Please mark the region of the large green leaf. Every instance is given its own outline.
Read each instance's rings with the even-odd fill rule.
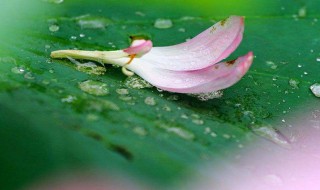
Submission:
[[[236,153],[243,145],[254,142],[257,137],[248,129],[271,124],[276,127],[281,127],[283,122],[289,120],[287,113],[298,113],[310,104],[319,105],[318,101],[309,90],[309,86],[318,81],[320,43],[319,30],[319,12],[316,1],[259,1],[216,1],[202,0],[196,1],[136,1],[65,0],[62,4],[49,3],[54,1],[42,1],[2,0],[0,4],[1,9],[0,54],[0,142],[0,165],[2,189],[15,189],[47,175],[62,171],[95,168],[109,173],[120,171],[150,183],[170,184],[187,174],[196,172],[195,165],[207,160],[221,160]],[[231,58],[239,56],[249,51],[254,51],[256,57],[250,71],[239,83],[224,91],[224,97],[203,102],[191,96],[160,92],[154,88],[135,89],[125,85],[126,78],[119,69],[107,66],[105,75],[95,75],[77,70],[75,65],[68,60],[50,60],[50,51],[61,49],[112,50],[128,47],[130,35],[143,35],[151,38],[155,46],[165,46],[182,42],[209,27],[215,22],[232,14],[246,15],[246,28],[243,43]],[[79,88],[79,83],[87,80],[98,81],[107,85],[109,95],[97,96],[86,93]],[[174,25],[168,29],[159,29],[154,27],[154,21],[159,18],[171,19]],[[118,94],[119,89],[128,89],[129,94],[123,95]],[[290,80],[300,81],[298,86],[288,84]],[[145,104],[146,98],[156,103]],[[98,22],[93,26],[87,20]]]

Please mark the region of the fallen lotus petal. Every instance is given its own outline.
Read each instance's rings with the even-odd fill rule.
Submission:
[[[218,62],[226,58],[237,48],[241,41],[243,36],[244,26],[244,22],[243,17],[235,16],[228,17],[229,18],[219,22],[214,25],[187,42],[176,45],[164,47],[154,47],[150,52],[144,56],[144,60],[150,61],[154,66],[165,69],[181,71],[196,70],[200,69],[205,68]]]
[[[185,93],[202,93],[211,92],[227,88],[234,84],[242,78],[247,71],[251,65],[253,58],[252,52],[249,52],[248,54],[233,61],[219,63],[208,67],[203,69],[191,71],[175,71],[163,69],[156,68],[149,64],[144,60],[135,60],[127,67],[131,70],[136,73],[150,83],[155,86],[161,89],[172,92]]]
[[[252,63],[253,57],[252,52],[233,61],[219,62],[231,54],[238,46],[242,39],[244,28],[243,17],[236,16],[232,16],[227,19],[219,22],[212,27],[206,30],[187,42],[173,46],[163,47],[152,47],[152,42],[149,40],[134,40],[131,46],[123,50],[111,51],[93,51],[65,50],[55,51],[51,53],[51,57],[56,58],[65,58],[86,59],[121,66],[123,73],[129,76],[134,72],[154,86],[167,91],[181,93],[205,93],[228,88],[240,80],[248,70]]]

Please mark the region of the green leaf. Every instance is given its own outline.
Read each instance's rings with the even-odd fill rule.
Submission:
[[[42,1],[3,0],[0,4],[1,27],[0,36],[0,153],[1,189],[16,189],[55,173],[77,169],[96,169],[110,173],[119,171],[150,183],[170,185],[182,177],[190,173],[197,173],[196,166],[204,161],[211,160],[220,161],[235,154],[244,145],[253,143],[258,137],[249,129],[269,125],[280,128],[286,125],[281,122],[302,112],[310,105],[319,105],[319,100],[310,92],[309,87],[318,80],[320,43],[319,33],[320,27],[317,1],[308,1],[303,4],[298,1],[236,1],[218,1],[200,0],[195,3],[191,0],[183,1],[158,0],[154,1],[133,1],[67,0],[59,4]],[[126,78],[119,69],[107,65],[105,68],[98,64],[83,68],[68,60],[51,60],[50,51],[62,49],[105,50],[114,50],[128,47],[131,36],[146,36],[152,39],[155,46],[165,46],[180,43],[209,27],[215,22],[232,14],[236,14],[246,16],[246,28],[243,43],[230,59],[252,50],[256,56],[252,67],[249,72],[239,83],[224,91],[224,97],[203,102],[191,96],[161,92],[154,88],[135,89],[126,85]],[[107,93],[88,93],[79,89],[79,84],[88,80],[94,81],[96,85],[103,83]],[[159,18],[172,19],[173,27],[166,29],[154,28],[154,21]],[[292,85],[292,80],[298,81],[299,85]]]

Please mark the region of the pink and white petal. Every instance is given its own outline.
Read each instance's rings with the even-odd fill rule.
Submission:
[[[148,40],[143,40],[143,39],[141,40],[134,40],[132,44],[129,48],[124,49],[123,51],[131,55],[137,54],[135,55],[140,56],[141,56],[147,53],[151,50],[153,46],[152,41]]]
[[[151,62],[147,62],[143,59],[136,59],[127,67],[133,71],[140,76],[153,85],[161,89],[172,92],[183,93],[202,93],[215,91],[227,88],[239,81],[244,75],[247,71],[251,65],[253,58],[253,53],[249,52],[248,54],[235,60],[231,62],[222,62],[200,70],[194,71],[175,71],[157,68],[152,66],[154,64]]]
[[[227,19],[217,23],[213,26],[206,30],[187,42],[176,45],[164,47],[156,47],[152,48],[148,54],[144,55],[144,59],[150,61],[156,67],[164,69],[179,71],[198,70],[209,66],[217,63],[229,56],[239,45],[242,40],[244,28],[244,18],[239,16],[232,16]],[[156,62],[153,60],[158,60]]]

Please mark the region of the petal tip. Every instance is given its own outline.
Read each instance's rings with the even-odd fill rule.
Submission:
[[[241,77],[247,72],[252,64],[254,57],[254,56],[253,52],[249,52],[248,54],[243,57],[244,59],[240,67],[240,73]]]

